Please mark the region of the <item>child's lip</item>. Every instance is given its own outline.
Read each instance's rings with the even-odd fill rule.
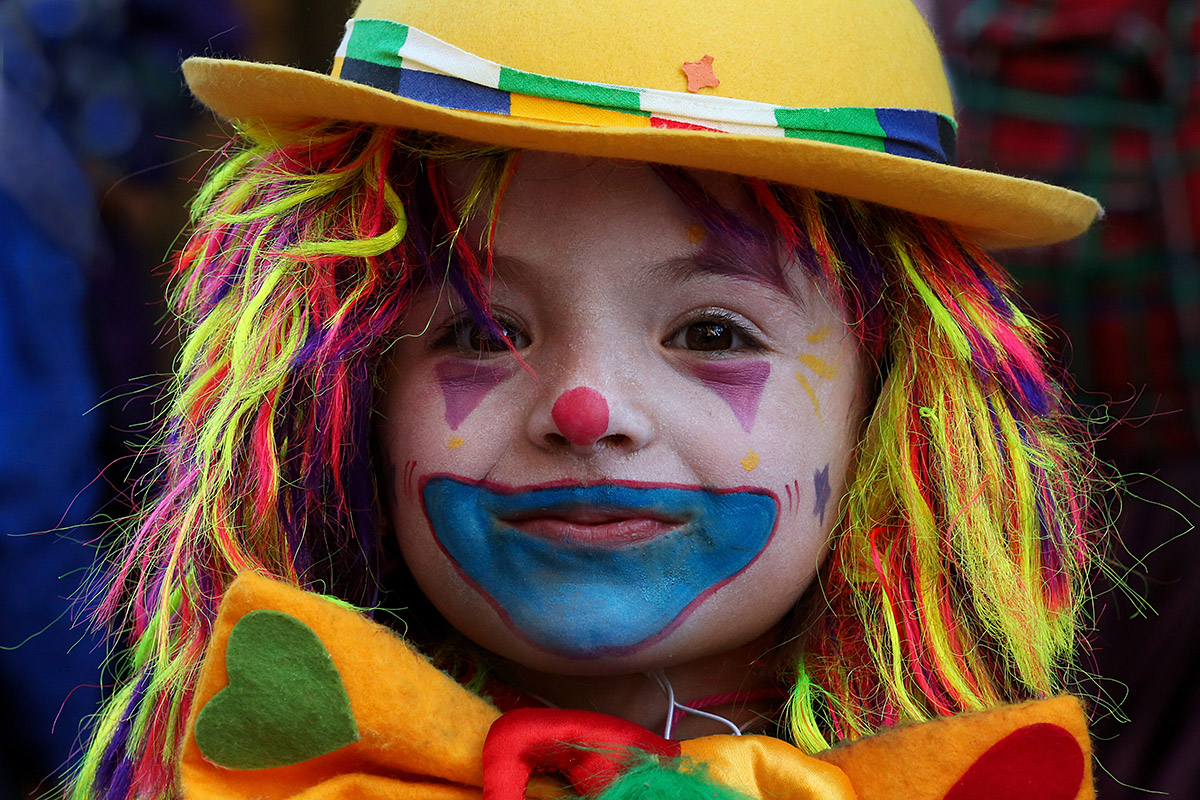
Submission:
[[[595,546],[615,546],[643,542],[666,534],[686,523],[681,519],[647,510],[577,505],[543,508],[501,516],[501,522],[524,533],[552,540]]]

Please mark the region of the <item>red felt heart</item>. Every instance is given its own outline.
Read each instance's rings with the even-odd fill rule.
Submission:
[[[1084,753],[1074,736],[1062,727],[1048,723],[1037,723],[1020,728],[995,744],[976,760],[945,796],[947,800],[1075,800],[1084,777]]]

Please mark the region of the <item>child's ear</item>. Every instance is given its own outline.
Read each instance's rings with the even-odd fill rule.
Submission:
[[[404,563],[390,511],[386,503],[381,503],[378,531],[379,539],[379,579],[386,584],[390,584],[398,572],[404,568]]]
[[[398,570],[404,566],[393,521],[394,511],[394,490],[397,472],[396,466],[379,445],[380,434],[378,423],[382,419],[376,419],[377,424],[372,427],[370,450],[378,519],[377,523],[379,580],[385,585],[390,585]]]
[[[375,476],[378,513],[379,578],[385,584],[391,584],[391,580],[404,565],[393,520],[393,508],[394,500],[392,488],[395,484],[396,470],[390,459],[383,457],[376,450],[375,463],[380,467],[374,471]]]
[[[378,553],[377,582],[384,591],[381,612],[389,612],[376,617],[380,622],[389,614],[394,621],[386,623],[400,632],[408,639],[425,644],[439,643],[453,630],[420,590],[404,559],[394,521],[396,467],[387,456],[381,453],[376,441],[372,442],[373,473],[376,485]]]

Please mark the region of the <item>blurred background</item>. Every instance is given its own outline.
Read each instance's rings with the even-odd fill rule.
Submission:
[[[1099,442],[1098,453],[1122,477],[1126,490],[1110,496],[1122,541],[1111,553],[1113,570],[1129,591],[1101,583],[1095,601],[1098,618],[1093,657],[1100,684],[1078,690],[1098,706],[1093,725],[1099,762],[1098,798],[1150,797],[1143,789],[1181,798],[1200,798],[1200,535],[1186,535],[1200,520],[1200,193],[1200,4],[1194,0],[935,0],[924,8],[943,44],[958,108],[960,164],[1069,186],[1099,199],[1107,214],[1086,236],[1058,246],[1002,254],[999,259],[1013,272],[1028,303],[1053,331],[1052,349],[1077,382],[1073,396]]]
[[[129,513],[129,488],[139,478],[130,455],[143,443],[162,376],[168,374],[177,348],[163,296],[171,246],[186,223],[186,204],[229,132],[197,108],[183,86],[179,65],[190,54],[260,59],[327,72],[352,0],[0,0],[0,398],[0,629],[0,799],[30,797],[51,791],[79,742],[79,731],[110,682],[103,668],[104,638],[75,623],[84,613],[70,601],[94,559],[106,558],[106,522]]]
[[[104,692],[103,639],[77,625],[69,601],[94,558],[105,558],[105,521],[127,514],[129,487],[138,477],[129,455],[143,442],[161,376],[169,372],[176,345],[163,297],[167,261],[199,178],[230,133],[195,106],[182,84],[179,62],[191,54],[250,58],[326,72],[354,0],[0,0],[0,442],[0,798],[27,798],[54,787],[49,776],[68,764],[82,724]],[[1097,592],[1093,666],[1106,680],[1079,688],[1096,707],[1099,797],[1109,800],[1165,792],[1180,798],[1200,797],[1200,588],[1200,539],[1183,535],[1200,517],[1193,499],[1200,496],[1200,4],[1193,0],[923,0],[919,4],[943,45],[960,113],[959,163],[1064,185],[1100,198],[1108,214],[1088,235],[1066,245],[1000,254],[1032,307],[1052,328],[1054,353],[1076,378],[1075,400],[1128,491],[1112,498],[1125,544],[1112,553],[1114,568],[1135,596],[1105,585]]]

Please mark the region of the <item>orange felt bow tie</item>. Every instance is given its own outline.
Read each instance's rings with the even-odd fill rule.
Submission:
[[[637,726],[605,715],[526,709],[504,715],[441,672],[389,630],[344,607],[304,591],[246,573],[227,590],[203,666],[184,740],[180,775],[184,796],[196,800],[251,798],[472,800],[519,797],[529,774],[551,769],[587,793],[602,789],[622,768],[621,758],[603,756],[603,749],[626,745],[671,759],[678,755],[683,770],[700,763],[709,779],[754,797],[805,800],[1011,800],[1085,800],[1092,797],[1087,733],[1078,701],[1065,697],[909,726],[810,756],[782,741],[765,736],[715,736],[670,743]],[[536,774],[526,791],[529,798],[564,796],[563,782]]]

